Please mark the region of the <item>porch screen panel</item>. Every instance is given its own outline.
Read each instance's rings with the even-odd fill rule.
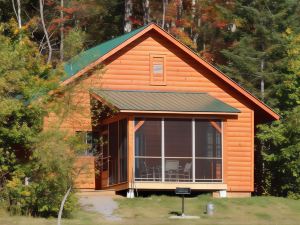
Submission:
[[[109,146],[108,148],[109,142],[108,125],[104,125],[100,127],[100,137],[99,142],[100,152],[100,156],[96,163],[97,170],[101,171],[100,172],[100,174],[96,174],[96,189],[100,189],[103,187],[107,187],[109,183],[108,182],[109,161]],[[101,180],[100,183],[98,182],[99,178]]]
[[[118,167],[119,169],[118,160],[118,122],[113,123],[109,124],[109,167],[109,185],[112,185],[117,183],[118,181]]]
[[[222,182],[222,128],[221,121],[215,120],[195,120],[195,182]]]
[[[165,182],[192,182],[192,171],[193,167],[192,162],[192,119],[165,119],[164,126],[165,130],[165,162],[164,160],[165,168]]]
[[[162,155],[161,143],[162,139],[161,136],[161,119],[139,118],[135,118],[135,128],[134,126],[135,132],[135,180],[140,181],[161,181],[161,159]]]
[[[119,123],[119,156],[120,174],[120,178],[119,182],[126,182],[127,180],[127,120],[120,120]]]

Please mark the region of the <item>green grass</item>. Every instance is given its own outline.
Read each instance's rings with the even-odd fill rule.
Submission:
[[[107,221],[100,215],[96,213],[85,212],[80,210],[74,213],[73,218],[64,220],[63,225],[69,225],[114,224],[137,225],[144,224],[159,225],[173,225],[220,224],[228,224],[233,225],[237,224],[248,225],[268,224],[277,225],[287,225],[300,224],[300,200],[295,200],[283,198],[269,197],[257,197],[237,199],[214,199],[207,195],[203,195],[196,197],[186,198],[186,214],[191,215],[199,215],[201,218],[197,220],[171,220],[167,218],[171,215],[180,212],[181,208],[181,198],[174,196],[161,196],[140,197],[133,199],[120,198],[116,200],[119,204],[119,209],[114,213],[123,219],[120,221]],[[56,219],[52,218],[46,219],[16,216],[10,216],[2,210],[0,213],[0,225],[49,225],[56,224]],[[208,202],[212,202],[215,206],[215,212],[214,216],[209,216],[204,213],[205,206]]]

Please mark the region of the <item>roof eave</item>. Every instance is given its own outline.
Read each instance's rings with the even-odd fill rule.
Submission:
[[[147,110],[132,110],[122,109],[121,108],[120,113],[125,113],[142,114],[172,114],[189,115],[223,115],[236,116],[240,113],[238,112],[213,112],[197,111],[199,112],[191,111],[165,111]]]
[[[77,72],[77,73],[60,83],[61,87],[62,86],[66,85],[75,80],[79,77],[81,76],[88,71],[93,68],[97,65],[102,62],[109,57],[114,54],[121,49],[133,41],[140,37],[147,32],[153,28],[154,24],[150,24],[142,30],[141,31],[119,45],[114,48],[110,51],[105,54],[101,57],[81,70]]]

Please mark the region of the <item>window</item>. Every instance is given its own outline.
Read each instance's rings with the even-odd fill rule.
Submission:
[[[118,183],[118,171],[119,167],[118,160],[118,122],[113,123],[109,124],[109,157],[110,155],[109,162],[109,183],[110,185]]]
[[[108,159],[109,169],[109,185],[113,185],[118,183],[127,181],[128,174],[127,165],[127,120],[122,120],[115,122],[108,125],[108,151],[109,149],[108,155],[109,161]]]
[[[152,181],[175,182],[222,182],[222,122],[218,120],[198,119],[152,118],[135,118],[135,181]]]
[[[162,162],[161,157],[161,139],[162,141],[161,132],[161,119],[149,119],[137,118],[135,121],[135,180],[154,181],[161,181],[162,178],[161,167]]]
[[[86,156],[93,156],[96,152],[97,145],[97,141],[93,132],[89,131],[76,131],[76,135],[79,136],[80,140],[82,144],[86,144],[87,147],[86,148],[82,153],[81,155]]]
[[[150,55],[150,70],[151,84],[154,85],[166,85],[166,79],[165,56],[163,55]]]
[[[222,181],[222,153],[221,138],[222,132],[221,125],[221,121],[213,120],[195,120],[195,176],[195,180],[198,181],[208,182],[213,181]]]
[[[188,182],[192,181],[192,119],[164,119],[165,153],[165,181],[184,181]]]
[[[126,182],[127,180],[127,120],[123,120],[119,121],[119,156],[120,174],[120,182]]]

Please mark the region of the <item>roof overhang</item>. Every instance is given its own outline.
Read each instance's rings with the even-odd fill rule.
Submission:
[[[121,110],[118,112],[122,113],[126,113],[143,114],[168,114],[185,115],[221,115],[219,116],[224,115],[236,116],[240,113],[224,112],[190,112],[172,111],[145,111],[127,110]]]
[[[149,114],[165,114],[198,115],[238,115],[241,111],[215,98],[206,93],[199,93],[193,92],[189,93],[185,92],[163,92],[147,91],[103,90],[91,89],[90,92],[92,96],[114,111],[120,113]]]

